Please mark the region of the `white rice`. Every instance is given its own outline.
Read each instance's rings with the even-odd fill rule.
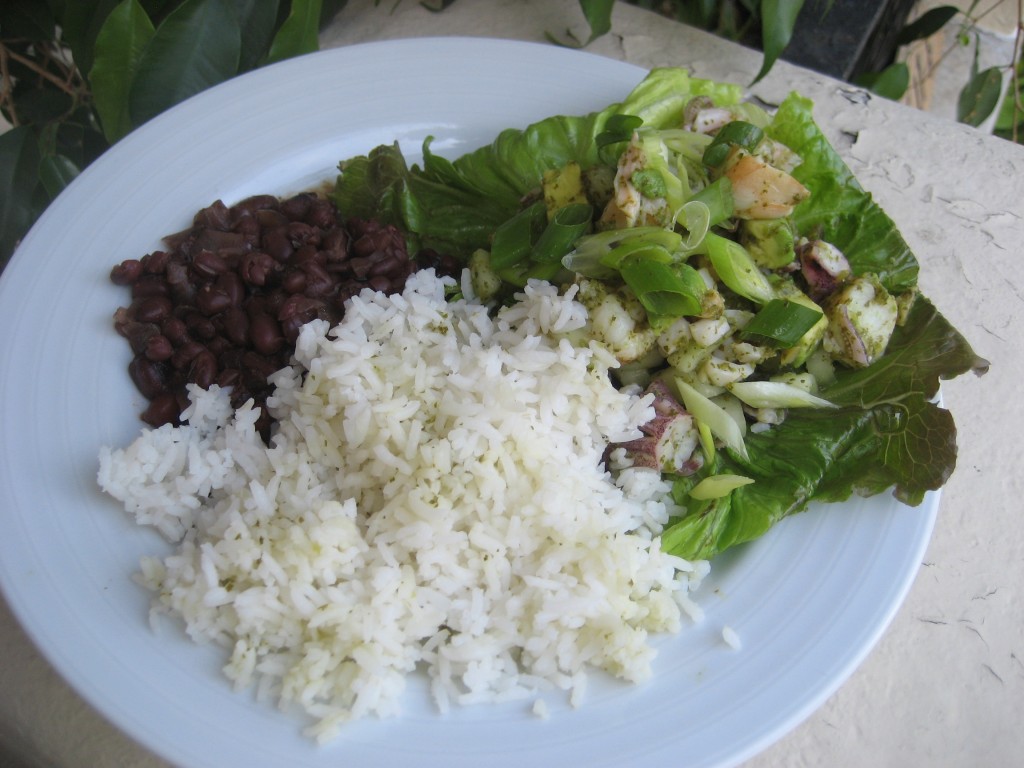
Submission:
[[[731,626],[725,625],[722,629],[722,637],[727,646],[734,650],[741,650],[742,644],[739,635]]]
[[[101,451],[98,483],[144,525],[153,526],[177,545],[172,556],[143,560],[140,580],[154,592],[154,611],[180,617],[191,639],[220,644],[230,654],[223,671],[240,688],[251,687],[285,707],[297,704],[314,719],[309,734],[328,739],[350,718],[398,713],[407,674],[424,670],[437,708],[536,696],[539,690],[563,689],[574,706],[581,702],[588,674],[596,668],[635,683],[651,676],[651,633],[678,632],[683,617],[700,615],[688,595],[708,569],[661,552],[659,534],[671,513],[666,485],[654,471],[636,468],[604,469],[606,444],[631,439],[653,414],[649,398],[614,389],[607,375],[615,360],[598,345],[576,348],[567,337],[587,321],[584,307],[545,283],[530,284],[517,303],[492,316],[473,299],[445,302],[446,281],[425,270],[413,276],[400,296],[366,291],[349,301],[344,320],[332,331],[320,320],[302,329],[293,366],[275,374],[269,407],[280,424],[269,448],[253,428],[258,414],[247,405],[232,413],[227,390],[192,390],[186,425],[147,430],[128,448]]]

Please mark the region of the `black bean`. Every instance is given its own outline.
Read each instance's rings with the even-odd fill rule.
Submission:
[[[245,299],[246,291],[244,283],[236,270],[219,275],[215,282],[215,287],[229,298],[232,306],[236,307],[241,306]]]
[[[280,210],[267,208],[259,210],[256,214],[256,219],[259,225],[263,230],[275,228],[286,228],[289,222],[290,217]]]
[[[170,360],[172,366],[178,370],[185,370],[200,353],[207,350],[200,342],[190,340],[176,348]]]
[[[132,298],[143,298],[151,296],[166,296],[170,295],[170,290],[168,285],[162,276],[153,274],[143,274],[131,285],[131,292]]]
[[[252,344],[259,353],[266,355],[272,355],[281,350],[285,342],[279,323],[271,316],[265,313],[260,313],[252,316],[249,327],[249,333]]]
[[[175,393],[163,392],[154,397],[141,415],[141,420],[150,425],[156,427],[169,423],[176,423],[181,413]]]
[[[300,193],[280,202],[280,212],[289,219],[297,221],[305,219],[316,196],[312,193]]]
[[[231,389],[231,401],[236,408],[250,398],[261,411],[257,427],[266,440],[273,422],[264,405],[273,390],[266,377],[289,363],[300,328],[316,317],[335,324],[343,315],[345,301],[366,287],[388,292],[401,290],[409,274],[417,267],[444,263],[444,257],[428,251],[409,259],[403,235],[393,227],[366,220],[342,221],[332,201],[308,191],[280,201],[271,195],[255,195],[229,207],[219,200],[196,213],[191,227],[163,238],[169,248],[123,261],[111,270],[110,280],[131,289],[132,303],[114,312],[114,328],[129,341],[134,357],[128,371],[137,388],[152,402],[141,417],[149,424],[176,423],[189,401],[185,387],[190,382],[206,388],[215,383]],[[459,265],[449,260],[452,275]]]
[[[145,297],[134,302],[131,307],[131,312],[137,321],[145,323],[159,323],[165,318],[171,315],[175,304],[167,297],[154,295]]]
[[[252,286],[260,287],[265,285],[268,277],[276,268],[276,263],[268,254],[258,251],[254,251],[243,256],[240,262],[240,274],[243,281]]]
[[[155,362],[161,362],[170,359],[174,352],[174,347],[169,339],[163,335],[158,333],[149,337],[147,341],[143,352],[146,358]]]
[[[191,362],[187,378],[188,383],[193,383],[204,389],[208,389],[215,381],[218,373],[218,367],[216,359],[213,353],[204,349]]]
[[[213,278],[226,271],[228,267],[223,255],[205,248],[193,254],[192,267],[202,278]]]
[[[249,337],[249,320],[245,311],[239,307],[231,307],[223,313],[222,318],[223,331],[228,340],[232,343],[238,346],[244,346],[248,343]]]
[[[129,374],[140,393],[151,400],[166,391],[167,374],[163,364],[151,361],[138,354],[129,364]]]
[[[307,277],[304,271],[300,269],[290,269],[284,273],[281,282],[282,289],[289,294],[301,294],[305,292],[307,283]]]
[[[194,309],[190,309],[182,318],[190,335],[196,339],[205,341],[211,339],[216,333],[216,327],[210,319],[204,316]]]
[[[165,318],[161,323],[160,328],[162,335],[166,337],[173,345],[177,346],[189,339],[188,330],[184,322],[179,318],[172,315]]]
[[[209,206],[199,211],[194,217],[193,222],[196,227],[211,228],[217,230],[226,231],[230,229],[230,212],[227,206],[221,200],[217,200]]]
[[[241,380],[241,372],[236,368],[222,368],[216,378],[215,383],[222,388],[235,387]]]
[[[136,281],[142,273],[143,270],[141,261],[137,259],[127,259],[114,267],[111,271],[110,278],[113,283],[124,286],[130,285]]]
[[[294,247],[291,242],[286,228],[279,228],[266,231],[262,235],[262,249],[275,260],[282,263],[287,262],[294,251]]]
[[[335,226],[337,219],[334,206],[328,200],[321,198],[314,198],[311,202],[308,212],[304,218],[307,223],[316,228],[326,230]]]
[[[209,316],[215,315],[227,309],[232,306],[232,299],[223,291],[211,284],[207,284],[198,290],[196,297],[196,306],[204,315]]]
[[[287,235],[293,247],[298,248],[304,245],[318,245],[321,239],[321,232],[315,227],[300,221],[294,221],[289,223],[287,230]]]
[[[146,255],[142,258],[141,263],[144,272],[151,274],[158,275],[163,274],[172,255],[165,251],[157,251]]]
[[[139,354],[143,352],[148,345],[150,339],[154,336],[159,334],[159,327],[153,323],[141,322],[135,320],[131,320],[121,325],[119,329],[121,334],[127,338],[130,346],[134,354]]]

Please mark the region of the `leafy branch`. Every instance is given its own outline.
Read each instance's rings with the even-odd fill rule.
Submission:
[[[153,117],[197,92],[247,71],[317,49],[317,32],[346,4],[346,0],[4,0],[0,5],[0,113],[12,127],[0,135],[0,270],[37,217],[74,177],[118,140]],[[1018,26],[1012,62],[978,72],[979,22],[1004,0],[979,13],[977,0],[964,13],[952,6],[936,7],[903,29],[898,43],[904,45],[935,34],[962,13],[956,45],[975,44],[975,66],[960,95],[959,120],[979,126],[998,108],[994,134],[1018,142],[1024,132],[1024,10],[1024,0],[1018,0]],[[804,0],[624,0],[632,4],[762,50],[762,63],[755,82],[771,71],[792,38]],[[549,36],[554,42],[581,47],[611,31],[614,0],[578,0],[590,32],[586,38]],[[858,81],[880,95],[899,99],[909,84],[907,64],[897,62]],[[423,7],[441,13],[456,0],[419,0]],[[1010,82],[1003,93],[1002,81],[1006,71]]]
[[[15,246],[39,215],[77,174],[123,136],[175,104],[211,86],[258,67],[318,49],[318,30],[344,6],[346,0],[5,0],[0,6],[0,112],[11,128],[0,135],[0,268],[5,265]]]

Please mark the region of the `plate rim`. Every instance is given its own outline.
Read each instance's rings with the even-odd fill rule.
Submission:
[[[540,43],[489,38],[432,37],[370,42],[313,53],[247,74],[209,90],[173,108],[131,134],[101,157],[69,186],[68,190],[46,211],[18,248],[0,279],[0,317],[6,310],[7,304],[26,266],[37,239],[54,226],[62,211],[61,199],[73,199],[79,188],[141,146],[145,146],[168,125],[227,94],[232,94],[294,71],[299,72],[335,57],[342,59],[368,52],[411,51],[431,45],[441,44],[475,50],[493,46],[516,52],[525,49],[576,61],[582,57],[640,75],[647,70],[641,67],[586,52],[568,51]],[[939,501],[939,492],[929,494],[924,506],[925,528],[919,535],[896,590],[897,596],[874,627],[869,640],[847,659],[843,671],[795,711],[790,712],[784,723],[755,743],[748,744],[745,751],[728,756],[722,765],[748,759],[779,739],[803,721],[837,690],[870,653],[897,613],[911,586],[931,536]],[[145,736],[125,728],[117,713],[96,703],[95,693],[79,679],[69,659],[63,657],[33,630],[32,614],[21,601],[11,579],[7,564],[0,560],[0,588],[9,606],[36,647],[77,693],[130,738],[150,749],[158,750]],[[9,346],[0,341],[0,359],[5,358]],[[159,753],[167,759],[173,759],[160,748]],[[2,517],[7,518],[10,511],[5,507]]]

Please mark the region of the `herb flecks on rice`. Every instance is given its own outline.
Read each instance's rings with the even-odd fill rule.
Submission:
[[[633,682],[651,675],[650,633],[679,631],[684,615],[699,615],[688,594],[707,572],[707,563],[690,563],[661,551],[659,533],[669,517],[668,485],[655,470],[628,467],[609,471],[604,460],[608,444],[636,439],[653,414],[650,397],[616,389],[607,376],[615,361],[600,345],[573,346],[567,336],[586,323],[586,309],[572,297],[542,282],[528,285],[518,302],[491,315],[474,300],[445,301],[446,281],[427,271],[412,276],[403,294],[388,295],[367,290],[352,299],[336,329],[316,320],[303,328],[296,347],[296,364],[275,374],[268,404],[279,425],[268,447],[255,429],[256,412],[245,406],[233,412],[225,389],[193,390],[185,425],[148,430],[128,448],[102,451],[98,481],[142,524],[153,526],[178,545],[171,556],[143,561],[142,580],[154,593],[154,610],[181,618],[194,641],[215,641],[231,654],[223,670],[238,686],[304,709],[316,722],[309,732],[326,740],[349,718],[398,713],[407,674],[422,666],[438,707],[529,697],[544,689],[563,689],[579,705],[590,669],[600,669]]]

